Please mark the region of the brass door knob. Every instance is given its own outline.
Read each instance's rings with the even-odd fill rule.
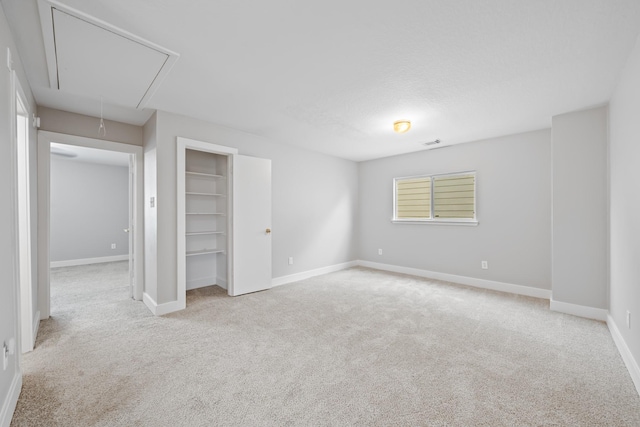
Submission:
[[[270,234],[271,233],[271,229],[269,228],[267,228],[266,231],[267,234]]]

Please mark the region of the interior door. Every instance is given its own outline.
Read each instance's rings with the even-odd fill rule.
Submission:
[[[235,296],[268,289],[271,287],[271,185],[271,160],[239,155],[233,155],[232,190],[233,207],[232,218],[233,240],[233,251],[230,286],[228,291],[230,296]]]

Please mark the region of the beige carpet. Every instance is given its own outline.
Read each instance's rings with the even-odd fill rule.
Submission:
[[[187,311],[156,318],[141,303],[128,300],[125,263],[55,269],[52,278],[53,318],[42,323],[35,351],[23,357],[24,385],[12,426],[321,426],[325,425],[442,426],[640,426],[640,399],[604,323],[549,312],[547,301],[492,292],[361,268],[355,268],[232,299],[216,287],[189,292]]]

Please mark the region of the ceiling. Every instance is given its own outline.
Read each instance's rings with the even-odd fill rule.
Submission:
[[[228,0],[61,0],[59,6],[84,16],[89,23],[101,23],[168,52],[180,55],[141,109],[104,94],[104,118],[142,125],[156,109],[185,115],[260,135],[271,140],[358,161],[427,149],[423,143],[440,138],[442,146],[549,127],[552,116],[608,102],[618,76],[640,32],[640,0],[485,0],[305,1],[282,0],[243,2]],[[89,73],[74,69],[68,71],[85,85],[83,91],[52,88],[37,0],[0,0],[11,25],[37,104],[92,116],[100,116],[100,99],[98,87],[125,88],[142,66],[116,58],[96,68],[97,59],[69,60],[71,65],[95,70]],[[98,37],[87,37],[71,28],[66,35],[74,44],[69,52],[91,51],[112,54],[114,45]],[[407,134],[393,134],[392,123],[399,119],[410,119],[413,127]],[[102,72],[115,62],[127,72]]]
[[[50,150],[52,155],[59,159],[107,165],[112,166],[129,167],[129,162],[130,154],[119,152],[79,146],[65,144],[52,142],[50,145]]]

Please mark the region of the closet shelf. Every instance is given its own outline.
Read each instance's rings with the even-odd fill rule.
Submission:
[[[206,235],[225,234],[225,232],[221,231],[205,231],[201,232],[185,232],[186,236],[202,235]]]
[[[204,212],[187,212],[184,214],[189,215],[219,215],[223,216],[226,214],[222,213]]]
[[[222,175],[213,174],[207,173],[198,172],[186,171],[185,174],[187,175],[196,176],[200,176],[213,178],[220,179],[225,179],[226,177]]]
[[[196,256],[209,254],[224,253],[225,251],[226,250],[216,249],[205,249],[205,250],[186,252],[186,257],[192,256]]]
[[[193,192],[188,192],[184,193],[187,195],[198,196],[202,196],[221,197],[225,197],[225,195],[224,194],[214,193]]]

